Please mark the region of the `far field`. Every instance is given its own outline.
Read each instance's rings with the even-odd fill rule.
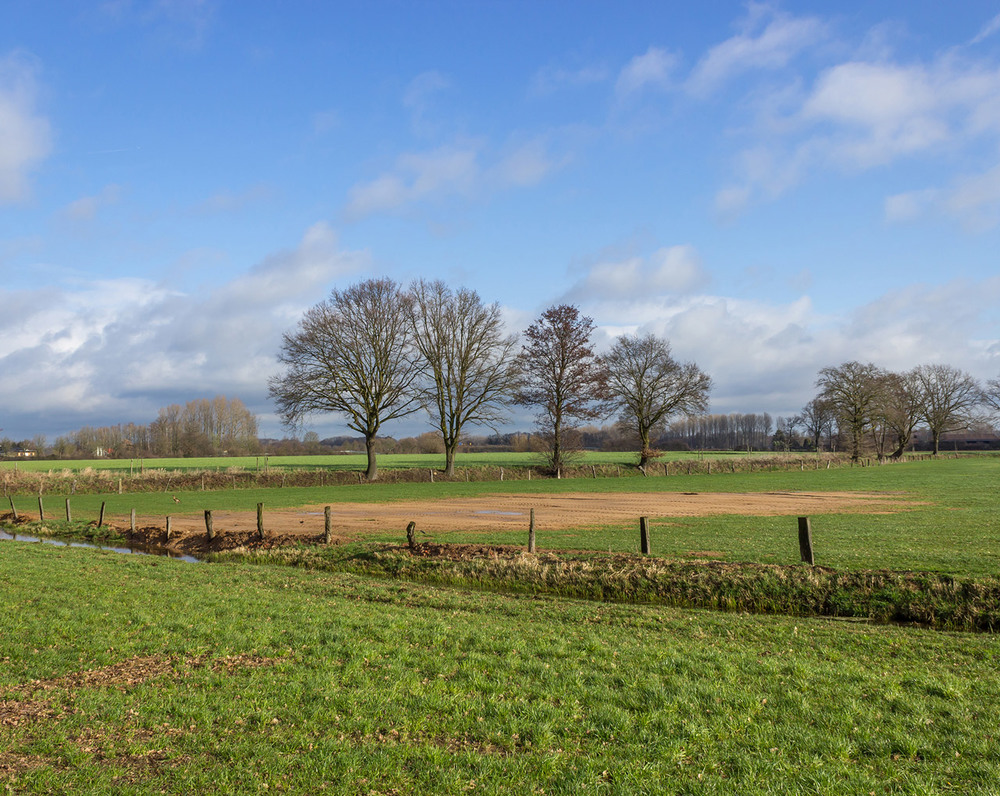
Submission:
[[[30,472],[98,470],[109,470],[118,473],[137,472],[141,469],[226,471],[231,469],[257,471],[264,469],[303,469],[364,470],[368,462],[365,453],[340,453],[327,455],[202,457],[182,458],[36,460],[0,461],[0,474],[6,469]],[[541,466],[543,460],[538,453],[498,452],[472,453],[460,452],[455,463],[459,469],[487,467],[522,467]],[[443,454],[378,454],[379,469],[443,468],[446,460]],[[767,452],[666,452],[656,462],[664,462],[743,459],[749,457],[760,459],[773,458],[775,454]],[[619,465],[633,468],[637,459],[635,452],[615,451],[608,452],[586,451],[578,461],[584,465]],[[816,454],[788,454],[809,461],[817,458]]]

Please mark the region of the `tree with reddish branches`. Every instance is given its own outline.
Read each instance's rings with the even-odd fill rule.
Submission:
[[[607,384],[606,374],[595,353],[591,338],[594,328],[592,319],[581,315],[575,306],[559,305],[548,308],[524,333],[526,340],[518,357],[522,381],[514,399],[517,404],[538,407],[537,421],[541,436],[547,443],[546,459],[550,467],[557,473],[579,449],[573,430],[581,423],[602,418],[606,412]]]

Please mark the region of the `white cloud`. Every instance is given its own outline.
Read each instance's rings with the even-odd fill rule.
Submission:
[[[118,203],[123,193],[121,186],[115,185],[108,185],[97,195],[82,197],[72,202],[64,208],[63,215],[71,221],[84,222],[94,220],[101,208]]]
[[[431,70],[422,73],[413,79],[408,86],[403,97],[403,105],[410,110],[412,125],[417,132],[424,135],[432,135],[435,131],[435,126],[428,121],[433,100],[435,96],[450,87],[451,83],[447,76],[435,70]]]
[[[525,187],[537,184],[549,173],[560,165],[549,156],[546,142],[540,138],[519,143],[498,156],[490,157],[483,141],[467,141],[441,147],[428,152],[406,153],[397,158],[394,168],[372,180],[355,186],[350,190],[345,212],[347,219],[354,220],[373,214],[399,211],[414,203],[443,200],[453,196],[473,198],[511,187]]]
[[[346,212],[348,217],[354,219],[381,212],[393,211],[413,202],[454,194],[467,195],[472,191],[481,172],[479,162],[480,144],[465,144],[445,146],[430,152],[404,154],[398,157],[394,170],[381,175],[370,182],[354,186],[350,192]]]
[[[696,95],[707,95],[736,75],[751,70],[784,68],[788,62],[802,51],[812,47],[825,36],[825,26],[816,18],[793,18],[782,15],[774,15],[770,22],[756,35],[752,34],[757,20],[763,13],[753,13],[746,31],[711,48],[700,60],[692,72],[687,82],[687,88]],[[755,7],[758,12],[762,11],[764,7]]]
[[[264,184],[256,184],[240,192],[222,191],[209,197],[195,207],[195,211],[201,213],[222,213],[238,211],[246,207],[271,198],[274,190],[269,186]]]
[[[0,402],[5,408],[5,426],[9,429],[21,424],[45,433],[81,425],[152,420],[160,405],[223,393],[238,397],[261,409],[268,376],[274,371],[282,332],[292,329],[306,308],[325,298],[333,282],[356,274],[370,265],[367,253],[342,251],[334,231],[324,222],[308,228],[296,248],[274,254],[232,281],[205,294],[187,294],[147,279],[116,279],[23,291],[0,290],[0,302],[17,309],[0,317],[0,369],[10,376],[0,384]]]
[[[987,62],[962,60],[951,51],[925,63],[900,64],[887,61],[848,61],[825,69],[782,117],[778,112],[760,122],[753,133],[759,140],[747,146],[737,159],[738,178],[718,193],[716,203],[719,210],[729,213],[756,198],[771,199],[784,193],[811,171],[837,166],[854,173],[912,158],[941,158],[959,152],[976,153],[984,147],[993,154],[1000,145],[1000,69]],[[887,218],[901,218],[914,213],[913,201],[938,188],[932,186],[918,193],[887,198],[886,207]],[[979,208],[993,200],[976,201],[973,196],[971,203]],[[782,102],[787,106],[791,96],[783,90]],[[982,222],[971,217],[968,223],[974,226]],[[970,193],[984,186],[969,185]],[[956,209],[962,203],[942,205]]]
[[[931,188],[901,193],[890,196],[885,201],[885,220],[891,223],[903,223],[921,220],[935,215],[951,217],[971,232],[981,232],[993,229],[1000,225],[1000,166],[996,166],[982,173],[958,177],[948,188]]]
[[[991,19],[977,34],[970,42],[972,46],[980,43],[1000,31],[1000,13]]]
[[[1000,365],[1000,338],[992,319],[1000,299],[1000,277],[975,282],[957,281],[933,285],[914,285],[887,294],[842,315],[823,313],[807,295],[788,302],[749,301],[705,293],[680,295],[670,293],[592,294],[581,298],[581,311],[597,321],[603,346],[620,333],[653,333],[667,337],[677,358],[695,362],[713,377],[712,411],[768,411],[776,414],[794,413],[815,395],[815,376],[820,368],[851,360],[871,361],[892,370],[905,370],[926,362],[946,362],[982,378],[995,378]]]
[[[25,54],[16,52],[0,60],[0,202],[14,202],[24,199],[29,193],[28,176],[33,168],[46,158],[51,149],[51,132],[48,120],[38,114],[35,108],[37,63]]]
[[[677,61],[676,56],[664,49],[651,46],[643,55],[633,57],[630,61],[620,72],[616,85],[616,91],[621,97],[637,93],[647,88],[655,88],[660,89],[669,88],[671,84],[671,76]]]
[[[660,249],[647,258],[633,256],[612,261],[602,261],[591,267],[586,275],[566,294],[571,301],[618,300],[666,294],[684,294],[708,283],[708,276],[694,247],[687,245],[679,245]]]
[[[500,159],[492,171],[493,182],[500,187],[526,187],[537,184],[558,165],[551,158],[543,141],[537,139],[521,145]]]

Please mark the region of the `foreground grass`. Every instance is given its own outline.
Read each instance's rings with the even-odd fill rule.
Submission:
[[[263,793],[587,793],[1000,793],[1000,681],[995,675],[1000,649],[996,636],[937,633],[918,630],[477,593],[287,568],[186,564],[83,550],[0,542],[0,754],[0,785],[19,793]]]

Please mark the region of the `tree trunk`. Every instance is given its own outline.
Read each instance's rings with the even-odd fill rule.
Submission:
[[[445,469],[445,475],[448,477],[453,477],[455,472],[455,464],[457,441],[451,443],[449,444],[446,440],[445,445],[445,454],[446,458]]]
[[[932,431],[932,436],[933,448],[932,452],[936,457],[939,453],[940,432]]]
[[[640,444],[641,448],[640,452],[639,467],[643,471],[649,460],[650,456],[649,433],[646,431],[640,428]]]
[[[367,481],[372,481],[376,480],[378,472],[376,451],[375,450],[375,437],[366,437],[367,464],[366,477]]]
[[[561,423],[557,420],[554,425],[553,434],[552,461],[552,469],[557,472],[562,466],[561,433]]]

